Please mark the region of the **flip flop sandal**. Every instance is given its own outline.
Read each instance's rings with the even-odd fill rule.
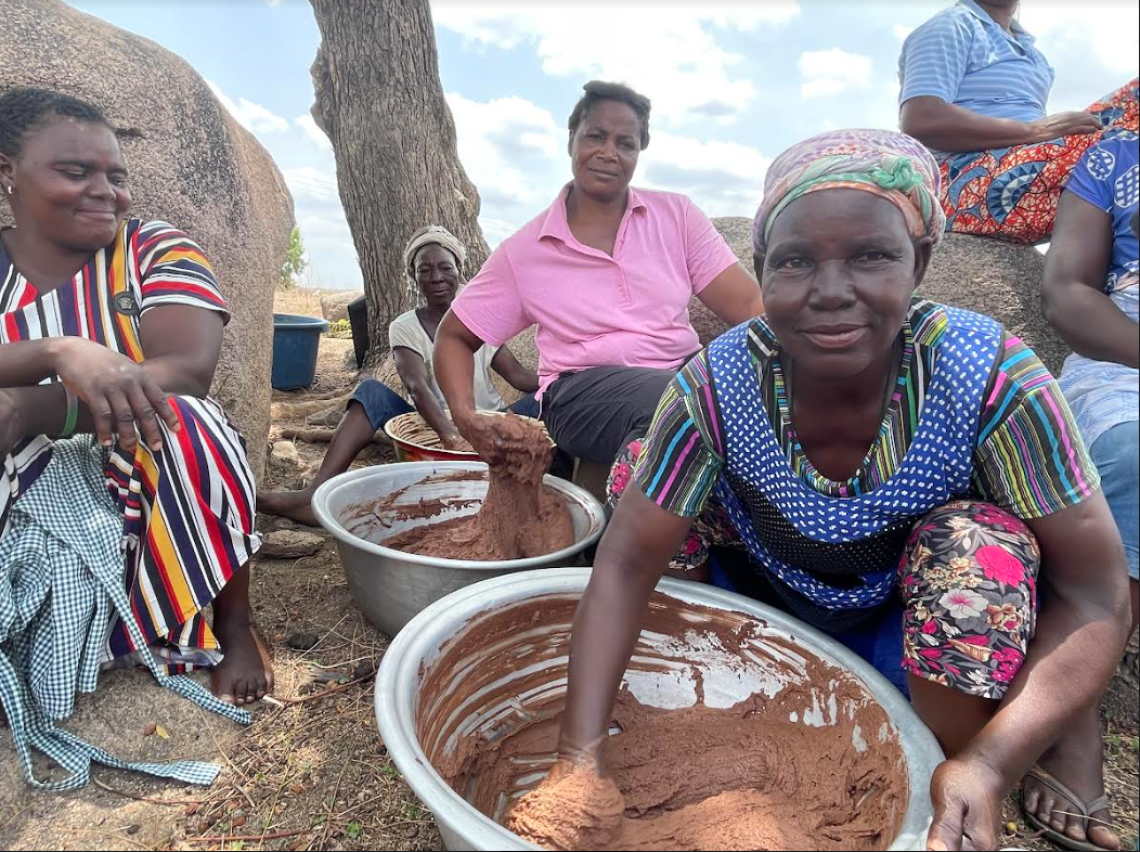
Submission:
[[[1034,766],[1026,775],[1072,803],[1079,815],[1085,818],[1087,823],[1093,823],[1091,815],[1110,808],[1110,802],[1107,796],[1102,796],[1086,803],[1063,783],[1055,777],[1038,766]],[[1022,812],[1029,825],[1041,833],[1044,838],[1064,849],[1079,852],[1107,852],[1106,848],[1087,842],[1077,841],[1054,829],[1026,809],[1024,791],[1022,795]]]

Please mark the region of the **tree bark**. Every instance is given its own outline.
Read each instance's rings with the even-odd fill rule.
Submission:
[[[336,156],[339,191],[361,266],[368,305],[371,346],[368,361],[374,365],[387,349],[387,327],[397,315],[415,306],[419,293],[406,281],[401,251],[412,233],[429,223],[447,227],[468,247],[465,272],[471,277],[489,252],[478,222],[480,198],[458,159],[455,126],[440,81],[433,25],[428,0],[310,0],[323,40],[311,70],[316,94],[312,116],[331,141]]]

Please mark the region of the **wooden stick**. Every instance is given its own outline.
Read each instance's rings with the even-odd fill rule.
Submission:
[[[260,842],[284,839],[295,837],[311,832],[314,828],[307,828],[291,831],[281,831],[256,835],[237,835],[205,836],[194,838],[187,838],[185,842],[196,843],[221,843],[244,842]]]

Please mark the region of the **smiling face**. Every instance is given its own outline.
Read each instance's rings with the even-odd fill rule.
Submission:
[[[575,188],[587,195],[600,201],[612,201],[623,196],[633,178],[641,148],[642,131],[639,117],[632,107],[619,101],[603,100],[596,103],[584,117],[570,138],[569,152],[571,157]]]
[[[932,247],[930,240],[913,241],[901,212],[892,202],[862,190],[837,189],[808,193],[790,204],[776,219],[769,236],[767,253],[763,260],[762,283],[767,319],[784,349],[802,372],[824,380],[852,378],[885,360],[903,326],[912,296],[925,273]]]
[[[456,259],[450,251],[437,244],[430,244],[417,251],[414,260],[414,267],[417,283],[428,306],[443,312],[449,308],[456,295],[461,279],[461,275],[456,263]]]
[[[130,207],[131,196],[127,186],[127,171],[117,139],[107,125],[60,117],[50,117],[27,133],[18,156],[1,164],[7,182],[15,188],[11,200],[17,227],[30,227],[65,249],[79,251],[97,251],[112,242]]]

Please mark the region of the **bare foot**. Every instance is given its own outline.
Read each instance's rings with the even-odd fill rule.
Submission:
[[[301,524],[313,527],[320,526],[311,504],[313,493],[312,488],[296,491],[272,491],[260,493],[257,498],[257,509],[264,513],[287,518]]]
[[[1103,747],[1099,718],[1094,709],[1092,713],[1086,713],[1069,728],[1060,741],[1038,761],[1038,766],[1056,778],[1088,804],[1105,793],[1103,765]],[[1113,818],[1109,810],[1092,813],[1089,820],[1085,820],[1076,806],[1053,789],[1034,778],[1027,776],[1023,788],[1023,801],[1026,812],[1034,815],[1044,824],[1077,842],[1092,844],[1106,850],[1120,850],[1122,841],[1112,828]]]
[[[212,691],[223,701],[240,706],[255,703],[273,691],[274,677],[267,648],[252,621],[228,621],[219,619],[215,624],[214,629],[224,651],[224,660],[212,671]]]

